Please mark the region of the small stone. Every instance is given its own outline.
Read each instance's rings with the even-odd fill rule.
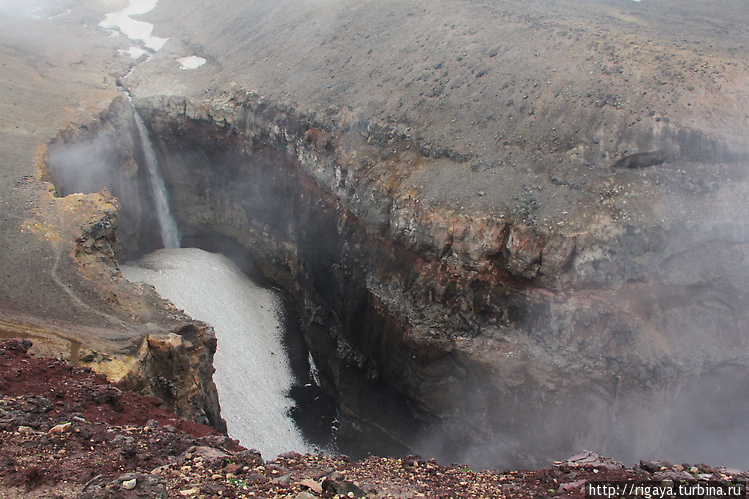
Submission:
[[[58,434],[65,433],[69,430],[72,425],[72,424],[68,422],[66,423],[59,424],[51,428],[48,433],[51,434]]]
[[[127,490],[132,490],[136,487],[137,483],[137,481],[134,477],[133,479],[125,481],[122,484],[122,488],[126,489]]]
[[[18,433],[23,434],[29,434],[34,432],[34,431],[31,427],[27,426],[19,426],[18,429]]]
[[[194,487],[193,488],[182,490],[179,491],[180,495],[185,496],[193,496],[199,494],[200,490],[198,488]]]
[[[283,487],[289,487],[291,482],[291,478],[287,475],[283,475],[283,476],[273,479],[272,482]]]
[[[641,468],[650,473],[655,473],[655,472],[660,470],[661,466],[658,463],[650,461],[641,460],[639,464]]]
[[[312,491],[317,494],[321,494],[323,490],[321,485],[316,481],[311,479],[306,479],[299,482],[302,486],[306,487]]]
[[[586,480],[580,480],[572,482],[566,483],[561,484],[557,490],[557,493],[565,493],[570,492],[579,488],[585,485]]]

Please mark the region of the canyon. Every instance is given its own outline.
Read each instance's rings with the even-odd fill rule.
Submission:
[[[338,447],[353,456],[415,453],[478,467],[541,466],[585,447],[627,461],[642,458],[705,461],[746,468],[747,346],[749,96],[747,6],[728,0],[720,11],[709,11],[700,2],[573,1],[508,3],[474,2],[247,2],[235,6],[216,0],[186,10],[173,0],[161,0],[147,18],[169,42],[131,70],[126,41],[93,29],[109,9],[77,11],[55,21],[24,19],[32,27],[54,21],[54,34],[86,50],[85,56],[19,55],[17,40],[32,30],[4,34],[2,58],[20,77],[31,73],[41,85],[2,100],[4,149],[0,304],[3,335],[29,335],[38,349],[90,367],[145,394],[155,394],[178,414],[222,428],[211,363],[217,342],[210,329],[162,300],[150,287],[126,282],[118,266],[161,247],[135,114],[121,87],[127,90],[151,137],[183,244],[232,256],[245,272],[286,291],[299,317],[301,335],[339,412]],[[187,70],[175,60],[196,55],[206,64]]]

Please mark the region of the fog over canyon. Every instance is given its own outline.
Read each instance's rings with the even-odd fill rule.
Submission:
[[[24,168],[6,169],[0,199],[8,207],[1,231],[0,332],[28,334],[46,351],[91,367],[141,392],[156,395],[180,415],[213,425],[269,457],[288,450],[421,456],[483,468],[539,467],[586,448],[625,461],[662,459],[749,468],[749,182],[749,9],[740,1],[722,1],[720,10],[687,0],[573,0],[516,2],[316,1],[184,2],[163,0],[56,9],[43,16],[4,1],[2,15],[27,28],[29,46],[45,36],[36,23],[52,23],[70,60],[58,57],[60,80],[29,101],[22,133],[4,124],[5,147]],[[37,62],[12,67],[49,81],[59,77]],[[11,64],[20,48],[7,42],[2,54]],[[47,114],[62,93],[69,96],[52,119]]]

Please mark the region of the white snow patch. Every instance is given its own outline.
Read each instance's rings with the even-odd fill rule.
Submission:
[[[176,61],[180,63],[181,69],[185,70],[196,69],[202,66],[206,63],[206,59],[196,56],[189,56],[185,57],[177,58]]]
[[[280,300],[275,294],[254,284],[227,257],[192,248],[158,250],[132,265],[121,266],[122,274],[132,282],[141,281],[153,285],[161,296],[168,299],[195,319],[205,321],[214,328],[218,342],[214,362],[215,370],[214,379],[219,393],[222,417],[226,420],[230,436],[239,440],[242,445],[260,450],[266,460],[288,450],[303,453],[312,451],[288,413],[293,404],[287,394],[293,382],[290,366],[281,339],[282,330]]]
[[[159,50],[169,39],[152,36],[153,24],[133,19],[130,16],[145,14],[153,9],[157,5],[157,0],[131,0],[130,4],[122,10],[112,13],[106,15],[106,18],[98,24],[104,28],[113,29],[117,29],[131,39],[142,41],[148,49],[155,51]]]

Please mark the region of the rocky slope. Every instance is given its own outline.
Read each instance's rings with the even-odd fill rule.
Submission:
[[[0,298],[0,337],[19,336],[34,339],[34,351],[91,367],[117,381],[161,397],[183,415],[221,426],[217,397],[211,379],[211,361],[216,342],[211,330],[176,312],[150,289],[136,288],[120,278],[114,253],[117,247],[120,202],[107,191],[58,197],[43,165],[47,144],[67,128],[75,131],[90,124],[120,94],[115,79],[127,71],[129,61],[115,54],[128,46],[123,39],[112,37],[95,27],[106,11],[117,8],[118,2],[29,2],[22,5],[10,2],[0,5],[0,17],[5,28],[0,35],[0,58],[3,68],[3,90],[0,94]]]
[[[422,497],[485,498],[583,497],[585,486],[607,480],[672,480],[676,483],[707,485],[708,481],[745,486],[747,475],[734,470],[698,465],[643,462],[632,468],[586,451],[540,471],[476,472],[460,465],[442,466],[414,455],[400,459],[372,458],[354,463],[349,458],[291,454],[267,462],[255,451],[244,449],[209,427],[186,422],[165,411],[156,397],[142,399],[105,381],[103,377],[53,359],[35,358],[25,354],[32,344],[21,340],[0,340],[0,363],[3,367],[0,392],[0,497],[108,498],[257,497],[306,499],[355,497],[382,498]]]

